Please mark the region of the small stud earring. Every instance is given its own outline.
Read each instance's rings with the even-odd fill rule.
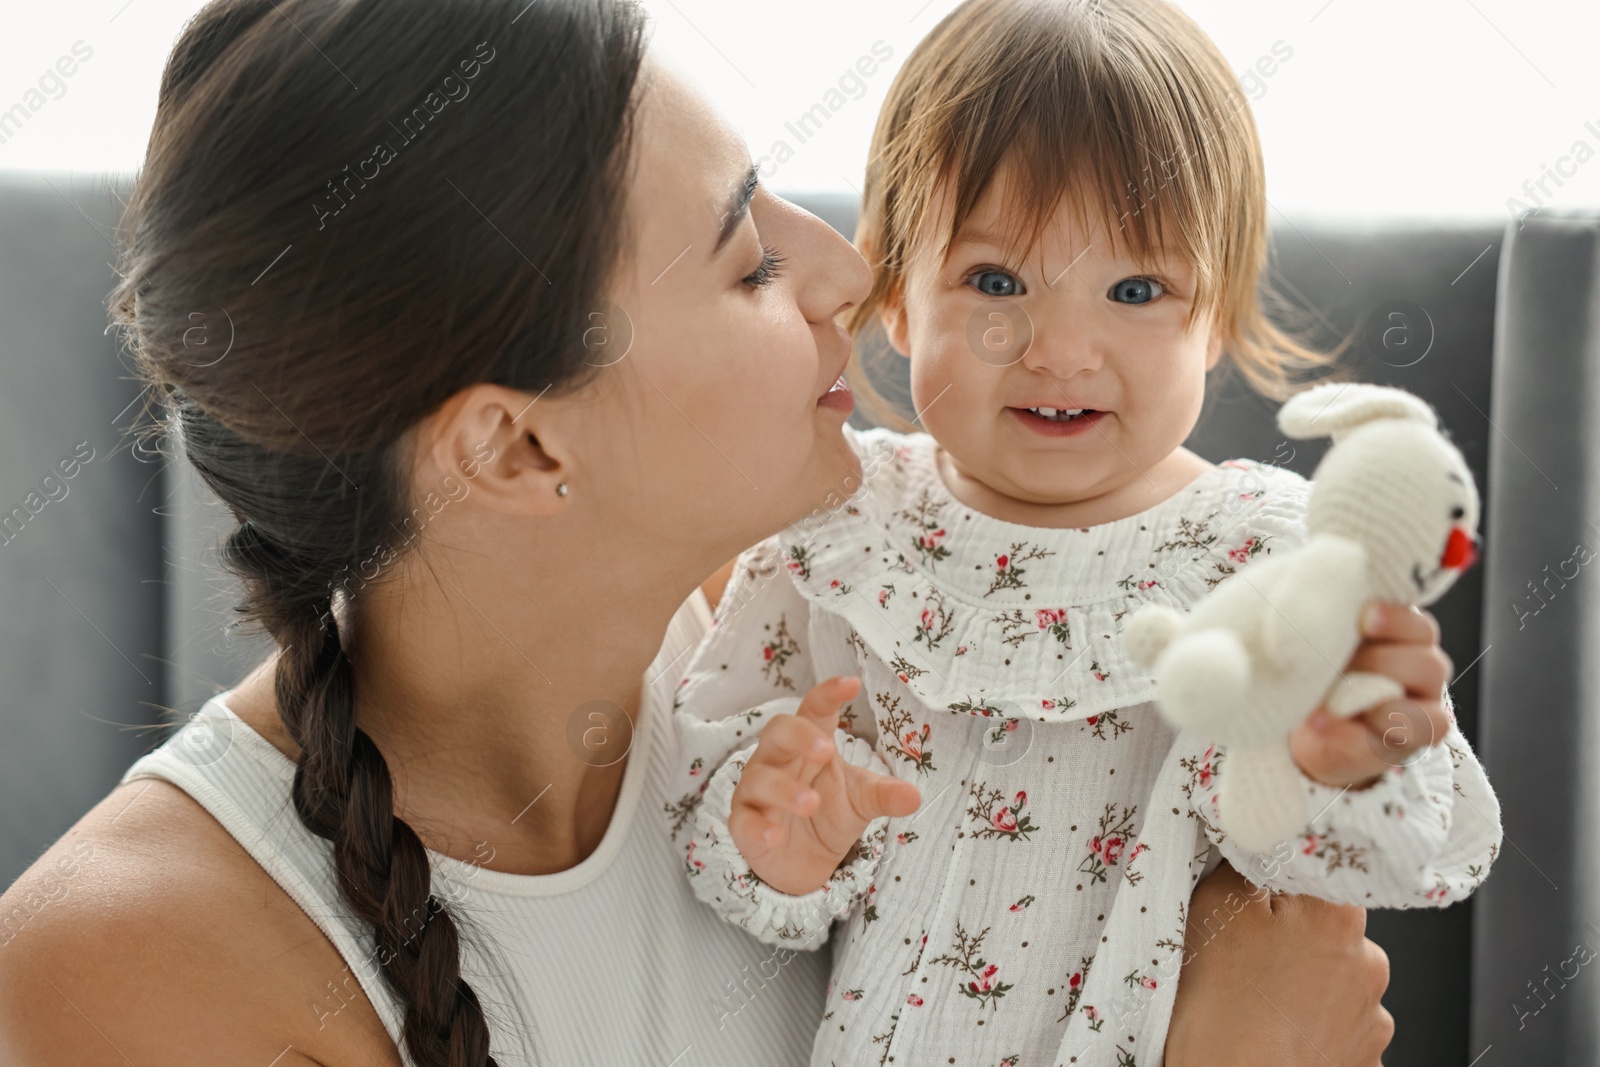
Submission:
[[[563,482],[559,483],[555,490],[557,495],[565,498],[569,493],[567,483]]]

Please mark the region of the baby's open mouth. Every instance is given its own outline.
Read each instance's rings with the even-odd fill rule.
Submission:
[[[1053,421],[1066,422],[1071,421],[1084,415],[1096,413],[1094,409],[1074,409],[1042,407],[1023,409],[1033,414]]]

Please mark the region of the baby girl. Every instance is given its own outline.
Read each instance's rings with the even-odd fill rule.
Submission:
[[[1408,733],[1313,713],[1292,739],[1310,819],[1267,853],[1240,849],[1215,805],[1227,753],[1156,714],[1152,673],[1131,661],[1120,639],[1124,619],[1148,602],[1185,609],[1229,576],[1304,541],[1308,482],[1291,471],[1247,459],[1213,465],[1182,446],[1200,415],[1208,373],[1225,361],[1265,396],[1286,397],[1293,375],[1332,362],[1283,335],[1263,316],[1256,285],[1266,259],[1266,206],[1259,141],[1239,87],[1215,45],[1163,0],[970,0],[931,31],[898,74],[874,134],[857,245],[875,267],[875,287],[849,324],[863,342],[881,325],[892,350],[908,360],[919,433],[889,414],[857,366],[855,392],[894,430],[848,431],[863,465],[859,489],[743,555],[678,692],[683,798],[665,806],[696,894],[764,941],[803,950],[833,938],[833,978],[814,1047],[813,1064],[1151,1065],[1160,1063],[1195,882],[1224,858],[1258,886],[1373,907],[1438,907],[1466,898],[1484,879],[1500,845],[1499,804],[1450,710],[1444,665],[1429,679],[1395,673],[1412,698]]]

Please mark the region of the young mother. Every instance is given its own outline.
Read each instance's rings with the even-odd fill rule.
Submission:
[[[664,780],[674,663],[709,621],[699,587],[726,559],[855,484],[838,398],[824,401],[849,352],[835,316],[868,293],[868,267],[827,225],[758,187],[742,140],[685,82],[646,56],[640,12],[614,0],[216,0],[186,29],[169,59],[146,161],[125,220],[124,278],[111,303],[177,444],[239,519],[224,552],[281,651],[150,757],[34,865],[7,897],[48,899],[0,951],[0,1061],[16,1067],[134,1064],[365,1067],[402,1064],[794,1065],[804,1063],[821,1008],[825,958],[774,952],[714,918],[694,901],[668,838]],[[1357,909],[1282,896],[1238,909],[1184,967],[1166,1063],[1374,1064],[1393,1027],[1379,1002],[1388,970]],[[1429,621],[1410,614],[1393,624],[1389,655],[1427,656]],[[186,331],[225,315],[235,334],[227,356],[203,359]],[[1196,890],[1200,915],[1244,896],[1244,882],[1225,868]]]

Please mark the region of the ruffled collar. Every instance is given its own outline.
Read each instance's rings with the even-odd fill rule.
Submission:
[[[779,536],[793,582],[817,606],[845,618],[872,651],[929,705],[989,714],[1067,721],[1152,699],[1151,672],[1129,660],[1119,641],[1123,617],[1146,603],[1162,603],[1184,609],[1256,555],[1300,542],[1308,483],[1295,473],[1251,460],[1232,460],[1207,470],[1178,493],[1143,512],[1087,528],[1041,528],[1004,521],[969,508],[950,494],[937,469],[936,442],[926,434],[902,435],[879,429],[850,434],[862,459],[863,484],[848,502],[824,518],[797,524]]]

